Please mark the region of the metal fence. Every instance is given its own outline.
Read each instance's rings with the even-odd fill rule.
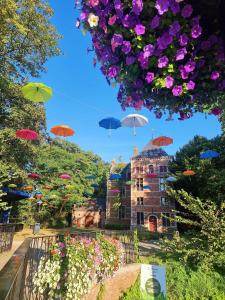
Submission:
[[[63,239],[63,236],[57,235],[49,236],[37,237],[26,239],[7,264],[0,273],[0,300],[44,300],[46,298],[34,291],[33,279],[39,264],[42,257],[48,258],[50,254],[49,248],[52,243]],[[102,234],[120,240],[124,247],[125,262],[130,263],[135,262],[135,255],[133,239],[133,234],[129,231],[125,232],[103,231]],[[82,236],[95,238],[98,233],[94,231],[90,232],[82,232],[79,231],[71,233],[71,237]]]
[[[0,227],[0,253],[4,252],[5,251],[9,251],[11,249],[14,235],[15,231],[15,225],[7,224],[1,224]]]

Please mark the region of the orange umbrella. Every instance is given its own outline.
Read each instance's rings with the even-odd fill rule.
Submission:
[[[161,136],[152,140],[152,144],[156,146],[165,146],[169,145],[173,143],[173,139],[169,137],[163,136]]]
[[[49,190],[53,189],[53,186],[49,185],[45,185],[44,188],[45,189]]]
[[[75,132],[73,129],[66,125],[59,125],[52,127],[50,131],[54,134],[58,136],[62,136],[64,137],[69,136],[73,136]]]
[[[183,172],[183,175],[186,176],[192,176],[196,174],[193,170],[187,170]]]
[[[33,187],[31,186],[27,186],[23,187],[23,190],[28,191],[32,191],[33,189]]]

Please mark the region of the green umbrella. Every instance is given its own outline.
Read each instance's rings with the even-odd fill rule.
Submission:
[[[29,83],[22,87],[22,91],[24,98],[25,98],[34,102],[45,102],[51,98],[52,96],[52,88],[49,87],[44,84],[40,83]]]
[[[18,186],[15,184],[10,184],[9,183],[8,188],[16,188]]]
[[[135,181],[131,180],[129,181],[128,182],[127,180],[126,185],[131,185],[135,183]]]

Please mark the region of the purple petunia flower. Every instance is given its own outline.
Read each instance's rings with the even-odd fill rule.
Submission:
[[[131,65],[135,62],[136,58],[133,56],[129,56],[127,57],[126,58],[126,65]]]
[[[179,3],[174,0],[170,0],[169,2],[171,11],[174,13],[172,14],[176,14],[175,15],[180,12],[180,7]]]
[[[185,56],[187,53],[187,52],[186,48],[182,48],[178,50],[176,54],[176,61],[183,60]]]
[[[179,67],[180,74],[182,79],[187,79],[189,75],[190,74],[186,72],[184,66],[182,65],[180,66]]]
[[[203,59],[199,59],[201,60],[198,60],[196,64],[196,68],[198,68],[198,69],[203,67],[205,64],[205,60]]]
[[[196,63],[194,61],[190,60],[184,67],[185,71],[188,73],[192,72],[192,70],[193,72],[196,66]]]
[[[132,3],[132,11],[137,15],[139,15],[143,9],[143,1],[141,0],[133,0]]]
[[[207,51],[211,48],[211,44],[210,41],[206,40],[208,41],[202,41],[200,46],[201,48],[201,50],[206,51]]]
[[[110,78],[114,78],[118,75],[119,71],[119,68],[116,66],[111,66],[108,70],[108,77]]]
[[[163,68],[167,66],[169,62],[169,58],[168,60],[167,56],[161,56],[163,57],[159,58],[158,63],[158,68]]]
[[[164,32],[162,36],[157,39],[157,42],[159,49],[163,50],[167,48],[172,42],[173,41],[173,37],[167,32]]]
[[[181,27],[178,21],[174,21],[170,26],[169,33],[170,35],[174,36],[180,31]]]
[[[89,13],[84,11],[82,11],[80,15],[80,20],[84,21],[85,19],[86,21],[89,15]]]
[[[149,61],[149,59],[148,58],[144,56],[144,52],[142,51],[141,51],[138,56],[138,60],[142,69],[148,69]]]
[[[211,73],[211,77],[210,75],[211,80],[216,80],[220,77],[220,73],[218,71],[214,71]]]
[[[194,90],[195,86],[195,81],[194,83],[191,79],[187,84],[187,89],[190,90]]]
[[[188,4],[184,6],[181,12],[181,14],[184,18],[188,18],[192,15],[193,11],[193,9],[191,5],[189,4]]]
[[[154,46],[151,44],[146,45],[143,49],[144,51],[144,57],[147,58],[153,55],[154,51]]]
[[[168,75],[165,79],[165,86],[168,88],[172,88],[172,87],[174,83],[174,78],[172,76]]]
[[[145,78],[145,80],[148,82],[146,83],[150,83],[154,80],[155,76],[153,72],[147,72],[147,74]]]
[[[172,92],[174,96],[178,96],[182,95],[183,91],[182,86],[181,85],[177,85],[173,87]]]
[[[114,5],[117,16],[117,17],[121,19],[123,16],[123,9],[121,0],[114,0]]]
[[[145,34],[145,26],[142,25],[142,24],[138,24],[136,25],[134,30],[137,35],[141,35]]]
[[[131,50],[131,43],[128,41],[123,41],[122,47],[122,51],[126,54],[128,54]]]
[[[213,115],[217,116],[221,114],[222,113],[222,109],[218,108],[220,107],[216,107],[212,109],[211,112]]]
[[[188,41],[188,36],[185,34],[181,34],[183,35],[180,35],[179,41],[181,46],[183,46],[187,45]]]
[[[197,16],[191,19],[191,25],[194,26],[199,25],[199,16]]]
[[[155,6],[158,11],[159,15],[163,15],[164,13],[168,11],[169,7],[169,1],[167,0],[156,0],[156,2]]]
[[[150,26],[152,29],[156,29],[159,25],[160,21],[160,18],[157,14],[154,18],[153,16],[152,22],[151,20]]]
[[[192,27],[191,34],[192,38],[196,39],[197,38],[202,34],[202,27],[200,25],[196,25]]]
[[[134,14],[130,13],[132,14],[127,14],[123,17],[122,22],[123,26],[126,28],[134,28],[136,24],[137,25],[140,22],[138,16]]]
[[[123,41],[123,36],[120,34],[114,34],[111,40],[111,45],[113,52],[114,52],[117,47],[122,45]]]

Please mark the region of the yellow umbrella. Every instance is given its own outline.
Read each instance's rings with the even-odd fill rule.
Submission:
[[[22,93],[24,97],[25,98],[34,102],[45,102],[49,100],[52,96],[52,88],[51,88],[46,85],[42,83],[29,83],[22,87]]]

